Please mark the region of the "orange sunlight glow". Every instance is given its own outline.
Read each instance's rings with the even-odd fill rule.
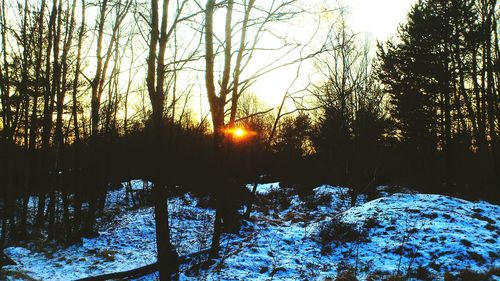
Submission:
[[[229,136],[232,140],[236,141],[240,141],[245,139],[251,136],[253,136],[257,134],[256,132],[248,130],[242,127],[235,127],[233,128],[226,128],[224,131],[224,132],[228,138]]]
[[[246,135],[247,132],[244,130],[240,128],[238,128],[234,131],[233,135],[234,133],[234,136],[239,137],[244,137],[242,136]]]

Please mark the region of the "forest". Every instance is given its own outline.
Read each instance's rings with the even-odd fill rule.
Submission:
[[[384,41],[374,40],[350,26],[350,9],[340,1],[313,0],[0,0],[0,280],[475,280],[498,280],[500,276],[500,67],[499,27],[500,5],[496,0],[413,0],[404,22],[399,23],[396,33]]]

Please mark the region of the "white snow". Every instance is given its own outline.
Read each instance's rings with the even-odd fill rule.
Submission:
[[[181,266],[180,280],[323,280],[336,277],[341,268],[351,266],[357,269],[357,277],[362,281],[372,272],[405,273],[410,269],[425,267],[433,274],[435,280],[442,280],[445,271],[458,272],[464,268],[479,272],[500,266],[500,207],[486,202],[475,202],[439,195],[407,193],[388,194],[385,189],[381,189],[387,196],[367,202],[366,196],[358,196],[354,207],[350,206],[349,189],[324,185],[314,189],[312,195],[302,198],[280,188],[279,183],[257,185],[258,198],[250,221],[245,224],[240,234],[223,234],[221,241],[221,257],[207,269],[199,269],[191,264]],[[151,207],[133,209],[125,201],[125,189],[110,192],[107,203],[108,219],[100,221],[100,236],[92,239],[84,239],[82,245],[76,245],[66,248],[48,247],[44,252],[29,246],[8,248],[4,252],[19,264],[4,269],[22,271],[31,277],[42,280],[70,280],[112,272],[128,270],[154,262],[156,257],[153,211]],[[169,201],[172,231],[172,240],[180,255],[197,252],[210,246],[214,211],[199,206],[197,198],[187,194]],[[320,241],[319,232],[324,224],[334,219],[353,224],[366,237],[353,242],[333,242],[325,244]],[[138,280],[156,280],[156,274],[151,274]],[[278,198],[279,193],[291,203],[286,205]],[[142,189],[142,182],[136,181],[132,185]],[[247,185],[250,191],[254,185]]]
[[[274,182],[276,183],[271,183],[257,184],[256,190],[256,194],[260,195],[264,195],[268,194],[274,190],[276,190],[280,189],[280,185],[279,182]],[[253,184],[249,184],[245,187],[251,192],[253,191],[254,186]]]
[[[427,268],[436,280],[442,280],[445,270],[454,273],[464,269],[480,272],[500,267],[499,255],[500,251],[499,240],[500,228],[497,223],[500,218],[500,207],[484,202],[471,202],[446,196],[418,194],[396,194],[365,203],[366,196],[359,196],[355,207],[349,208],[350,200],[347,189],[339,187],[322,186],[315,189],[311,199],[324,203],[307,210],[307,203],[292,195],[290,208],[280,211],[270,211],[260,208],[254,215],[254,223],[243,230],[241,236],[225,236],[223,240],[224,250],[221,259],[203,276],[208,280],[323,280],[336,277],[341,267],[350,266],[358,268],[357,277],[363,280],[371,273],[380,272],[391,274],[404,274],[421,266]],[[317,237],[321,225],[335,217],[341,217],[343,221],[354,224],[360,231],[368,219],[375,218],[376,224],[366,231],[366,240],[343,243],[322,244]],[[198,280],[198,276],[182,276],[187,280]],[[317,200],[326,196],[332,200]]]
[[[36,251],[34,245],[27,245],[31,250],[21,247],[11,247],[3,251],[18,264],[4,267],[5,270],[16,270],[21,271],[33,278],[41,280],[72,280],[92,276],[128,270],[156,262],[156,248],[154,214],[152,207],[147,207],[135,209],[128,205],[125,199],[125,188],[109,192],[106,204],[106,216],[112,216],[111,221],[104,221],[102,217],[98,220],[100,226],[98,238],[82,239],[81,245],[75,245],[65,248],[55,247],[48,247],[42,251]],[[174,198],[169,201],[169,206],[172,242],[181,255],[197,251],[201,248],[205,248],[211,232],[213,211],[194,207],[196,203],[191,195],[187,194],[180,198]],[[142,187],[142,181],[134,181],[133,185]]]

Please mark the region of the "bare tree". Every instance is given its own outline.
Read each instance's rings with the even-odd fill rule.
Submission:
[[[118,36],[121,25],[127,14],[132,2],[131,0],[126,1],[124,4],[119,3],[115,5],[115,19],[107,47],[103,45],[104,41],[106,16],[110,14],[110,9],[114,7],[109,7],[109,0],[104,0],[100,3],[99,12],[99,19],[97,25],[96,65],[96,71],[94,77],[91,81],[91,147],[92,145],[91,153],[95,163],[99,162],[98,158],[97,143],[99,132],[101,98],[104,90],[108,67],[112,57],[112,53]],[[97,207],[97,203],[100,189],[105,188],[103,182],[93,182],[95,191],[89,201],[89,209],[86,223],[84,229],[84,234],[92,234],[95,221],[95,214]],[[99,170],[96,164],[92,165],[96,179],[100,177],[97,176]]]
[[[160,8],[158,0],[151,0],[151,20],[149,24],[151,28],[149,43],[149,55],[147,61],[147,77],[146,81],[148,92],[152,107],[153,144],[154,150],[153,158],[155,163],[154,180],[155,216],[158,260],[160,271],[160,280],[170,280],[173,274],[178,271],[177,253],[171,243],[168,216],[167,186],[163,176],[161,164],[165,156],[162,152],[163,142],[163,134],[166,129],[164,125],[164,119],[166,95],[165,87],[166,69],[166,58],[167,44],[178,24],[181,20],[180,18],[187,3],[185,0],[172,3],[168,0],[164,0]],[[169,27],[168,22],[171,5],[174,9],[174,17]],[[159,13],[161,7],[161,21]]]
[[[160,151],[163,119],[164,101],[165,55],[167,40],[167,26],[169,7],[169,0],[163,0],[162,10],[161,25],[159,27],[159,7],[158,0],[151,0],[151,28],[149,48],[147,79],[147,87],[153,110],[153,114],[152,118],[154,134],[154,146],[158,149],[155,152],[155,160],[156,171],[154,180],[155,212],[156,236],[158,261],[160,272],[160,280],[170,280],[172,274],[178,270],[177,257],[170,240],[170,232],[168,220],[168,205],[167,196],[164,184],[161,180],[159,163],[161,163],[158,152]],[[159,46],[159,52],[156,51]]]
[[[217,165],[215,178],[222,181],[229,176],[224,174],[224,165],[221,153],[226,126],[231,127],[235,125],[238,107],[238,101],[242,94],[260,77],[279,68],[295,64],[301,61],[314,56],[317,52],[299,58],[294,57],[288,61],[284,60],[300,48],[302,44],[295,42],[291,42],[269,31],[271,25],[288,21],[303,12],[294,0],[290,1],[283,1],[275,0],[264,3],[257,7],[254,0],[246,1],[236,1],[230,0],[218,3],[214,0],[207,0],[204,11],[205,65],[205,83],[212,121],[213,128],[214,144]],[[276,59],[252,71],[247,70],[253,61],[254,53],[259,51],[273,51],[277,52]],[[214,226],[214,231],[212,240],[211,257],[218,256],[220,238],[222,226],[222,215],[219,207],[217,208]],[[225,21],[222,40],[214,27],[214,13],[220,7],[225,8]],[[279,46],[271,47],[260,47],[259,43],[266,34],[282,42]],[[221,74],[218,86],[216,86],[216,74],[221,68]],[[216,58],[221,57],[222,64],[219,68],[216,64]],[[221,199],[215,194],[217,206],[221,206]],[[237,48],[233,52],[233,41],[239,43]],[[235,5],[241,7],[241,9],[235,9]],[[247,34],[253,34],[249,39]],[[227,181],[221,185],[228,185]]]

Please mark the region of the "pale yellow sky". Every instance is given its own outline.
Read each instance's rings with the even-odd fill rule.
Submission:
[[[365,32],[371,34],[374,39],[384,41],[389,37],[395,34],[398,26],[402,23],[406,21],[406,17],[411,7],[417,0],[348,0],[346,1],[351,8],[351,24],[352,28],[360,32]]]
[[[341,0],[337,1],[329,0],[312,0],[321,3],[325,3],[328,5],[340,2],[340,5],[348,7],[348,26],[363,37],[367,36],[372,41],[373,47],[377,41],[384,41],[396,35],[397,29],[400,24],[405,22],[408,13],[411,7],[417,0]],[[274,106],[279,103],[283,95],[292,81],[295,75],[297,66],[278,70],[263,77],[256,83],[252,89],[255,92],[270,106]],[[302,81],[297,81],[295,89],[300,89],[306,83],[307,76],[312,74],[313,70],[309,64],[302,65]]]
[[[406,21],[406,16],[410,8],[417,0],[302,0],[304,5],[309,6],[312,13],[313,9],[317,11],[323,7],[333,8],[341,6],[347,6],[349,11],[347,17],[348,25],[363,38],[368,35],[374,45],[377,40],[384,41],[395,34],[398,26]],[[274,71],[259,78],[249,91],[255,92],[269,107],[276,107],[280,102],[284,94],[295,77],[298,65],[293,65]],[[280,34],[297,41],[307,41],[311,34],[315,29],[315,21],[305,18],[300,18],[294,22],[292,26],[286,27],[272,27]],[[194,87],[190,107],[196,112],[202,112],[202,116],[208,112],[208,107],[205,95],[203,73],[188,71],[189,75],[182,77],[182,81],[196,81],[197,87]],[[134,39],[132,44],[135,51],[134,60],[134,67],[145,64],[147,42],[139,38]],[[314,73],[311,60],[301,66],[300,78],[291,89],[292,92],[304,87]],[[257,69],[276,59],[281,54],[261,52],[253,57],[253,69]],[[84,70],[88,76],[93,75],[93,49],[94,43],[89,32],[89,38],[90,49],[84,51],[89,54],[85,62],[87,66]],[[142,86],[144,82],[144,71],[140,70],[134,77],[137,85]],[[87,23],[94,24],[97,14],[89,8],[87,12]],[[260,43],[261,47],[271,48],[273,42],[264,40]],[[19,20],[12,6],[8,11],[11,17]],[[287,62],[296,58],[296,53],[276,64]],[[247,73],[242,74],[247,78],[254,73],[251,67]],[[129,55],[126,56],[124,70],[129,66],[128,59]],[[121,83],[123,92],[126,87],[126,83]],[[127,82],[126,71],[122,80]],[[14,5],[14,0],[6,2]],[[131,99],[137,101],[139,95]],[[306,54],[315,49],[312,47]],[[268,0],[260,0],[264,4]],[[132,16],[128,21],[133,22]],[[191,32],[188,28],[185,32]],[[134,111],[132,106],[129,110]],[[199,79],[194,79],[199,75]]]

